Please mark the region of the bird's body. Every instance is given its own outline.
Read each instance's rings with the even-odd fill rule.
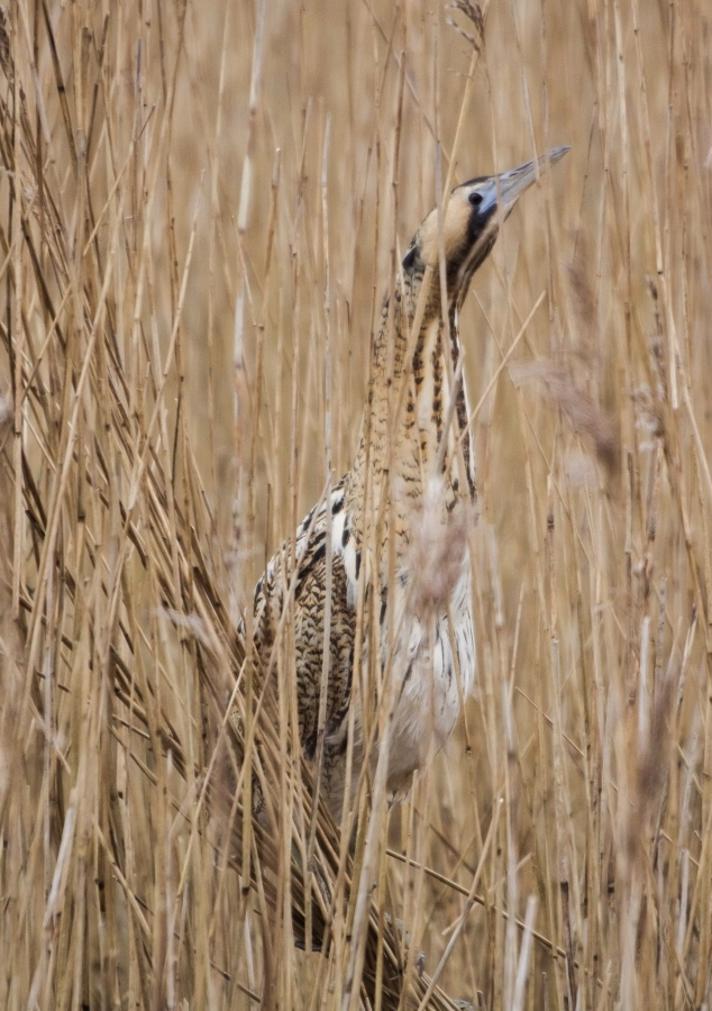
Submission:
[[[345,788],[346,748],[350,724],[353,728],[352,787],[362,767],[364,755],[364,707],[370,703],[361,678],[356,692],[353,681],[373,663],[374,646],[380,671],[390,677],[387,788],[393,796],[406,792],[414,773],[448,739],[475,678],[474,626],[471,609],[471,571],[466,530],[476,499],[475,466],[457,315],[475,271],[492,249],[500,224],[520,194],[537,176],[537,164],[531,162],[509,173],[457,186],[440,216],[435,210],[423,221],[406,254],[373,340],[369,389],[360,442],[352,467],[300,524],[295,538],[281,546],[255,588],[255,643],[263,663],[268,663],[285,607],[292,596],[299,732],[308,759],[322,752],[321,790],[335,818],[340,819]],[[444,278],[438,268],[440,256],[445,264]],[[440,298],[444,279],[447,304]]]

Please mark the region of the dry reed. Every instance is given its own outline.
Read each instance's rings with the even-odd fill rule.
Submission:
[[[533,4],[244,3],[58,4],[11,0],[0,22],[0,754],[0,1005],[7,1008],[455,1008],[458,997],[490,1009],[712,1008],[712,550],[712,423],[705,383],[711,365],[712,247],[710,13],[700,0],[681,5],[598,0]],[[574,145],[566,163],[523,201],[478,277],[462,318],[479,465],[480,513],[414,549],[416,564],[443,570],[417,586],[423,599],[440,600],[463,540],[477,571],[478,691],[457,734],[402,805],[388,812],[377,782],[364,776],[353,823],[340,833],[310,802],[310,775],[294,745],[293,657],[288,633],[269,670],[256,668],[248,637],[251,588],[267,557],[350,461],[367,378],[371,323],[410,233],[446,183],[510,164],[562,141]]]

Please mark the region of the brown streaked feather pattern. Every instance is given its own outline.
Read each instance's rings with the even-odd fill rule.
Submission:
[[[453,365],[445,359],[459,346],[452,316],[450,348],[445,344],[438,296],[430,297],[412,358],[406,362],[408,339],[424,269],[398,280],[393,296],[384,301],[380,328],[374,342],[373,369],[363,433],[354,464],[327,499],[305,516],[293,542],[287,542],[270,562],[255,591],[255,639],[259,655],[267,663],[290,590],[293,594],[299,733],[306,757],[313,758],[317,750],[319,698],[322,675],[326,582],[327,512],[330,508],[332,582],[326,711],[321,785],[332,814],[339,819],[345,786],[345,754],[355,648],[355,607],[362,556],[368,525],[363,509],[368,495],[371,517],[380,514],[379,549],[369,565],[369,581],[375,583],[380,597],[381,663],[389,652],[403,682],[391,749],[388,786],[394,795],[406,792],[412,775],[432,750],[446,740],[458,712],[461,693],[454,673],[459,665],[466,695],[473,678],[474,648],[469,599],[469,566],[465,564],[454,615],[443,613],[426,622],[413,614],[395,644],[386,645],[389,608],[399,615],[407,604],[409,556],[414,524],[418,524],[425,480],[431,473],[445,429],[445,419],[452,394],[447,385]],[[463,386],[455,394],[457,407],[450,451],[443,460],[446,511],[474,495],[474,470],[469,447]],[[396,587],[387,586],[386,547],[389,537],[395,538]],[[400,380],[409,383],[402,419],[393,427],[392,414]],[[461,494],[454,455],[465,448],[466,491]],[[361,720],[357,717],[354,770],[358,773],[362,749]],[[452,642],[461,656],[453,656]],[[361,653],[367,658],[366,642]]]
[[[466,527],[476,496],[475,467],[457,316],[473,275],[492,249],[500,225],[522,192],[536,179],[544,158],[495,177],[475,179],[454,189],[442,211],[432,211],[421,224],[405,255],[392,294],[384,300],[380,324],[374,335],[368,396],[360,443],[352,466],[329,496],[309,513],[290,542],[272,559],[255,592],[255,639],[262,661],[268,662],[288,594],[292,591],[299,731],[305,754],[311,758],[319,751],[318,724],[325,642],[325,611],[330,612],[326,665],[328,675],[321,781],[327,803],[337,821],[354,784],[345,783],[346,726],[354,726],[354,775],[359,774],[363,756],[363,713],[357,711],[350,722],[355,653],[393,680],[390,696],[387,787],[394,796],[407,790],[414,772],[445,742],[474,680],[475,651]],[[364,627],[364,641],[356,651],[356,605],[360,591],[381,603],[375,636]],[[442,305],[438,260],[444,252],[447,305]],[[332,566],[330,610],[326,608],[328,557]],[[565,149],[557,149],[545,157],[557,161]],[[378,657],[368,656],[372,642],[378,643]]]

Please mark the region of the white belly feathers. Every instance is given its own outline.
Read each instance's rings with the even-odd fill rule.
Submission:
[[[401,686],[395,704],[389,755],[388,787],[395,796],[408,790],[413,772],[422,767],[429,757],[443,747],[454,728],[464,700],[473,693],[475,677],[475,647],[474,626],[470,602],[471,586],[468,560],[463,566],[463,571],[450,601],[449,614],[424,623],[413,615],[406,620],[392,657],[391,666],[392,675]]]

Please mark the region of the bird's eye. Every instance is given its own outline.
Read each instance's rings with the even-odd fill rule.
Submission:
[[[418,250],[414,245],[413,247],[408,250],[403,259],[402,264],[404,270],[410,270],[414,265]]]
[[[475,190],[469,194],[469,201],[472,206],[475,207],[479,206],[481,203],[483,198],[481,193]]]

